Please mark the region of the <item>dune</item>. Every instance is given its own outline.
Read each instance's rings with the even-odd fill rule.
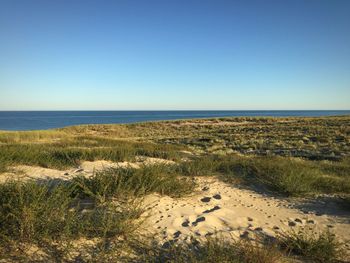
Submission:
[[[350,210],[347,215],[337,216],[337,209],[344,211],[334,205],[332,213],[323,214],[321,209],[310,212],[299,208],[298,203],[282,198],[278,198],[239,187],[230,185],[211,177],[197,177],[196,181],[198,185],[197,190],[192,196],[188,197],[175,199],[167,196],[162,196],[155,194],[150,195],[145,198],[145,204],[147,208],[147,231],[155,235],[157,239],[165,244],[170,241],[189,241],[194,238],[198,240],[204,240],[209,236],[215,235],[220,237],[257,239],[258,238],[272,238],[289,231],[298,231],[298,229],[309,229],[315,231],[321,231],[328,228],[342,241],[346,241],[350,234],[349,220]]]

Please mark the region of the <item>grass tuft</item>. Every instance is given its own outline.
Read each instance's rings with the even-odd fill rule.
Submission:
[[[211,238],[201,243],[195,242],[195,241],[189,244],[184,243],[174,244],[166,248],[156,247],[155,248],[146,250],[138,262],[152,262],[187,263],[210,263],[214,262],[247,263],[272,263],[283,262],[284,259],[282,254],[274,247],[262,247],[250,241],[230,241],[217,238]]]
[[[134,197],[138,197],[155,192],[166,195],[177,197],[190,193],[194,188],[195,184],[191,179],[177,176],[171,166],[167,165],[150,165],[139,168],[113,168],[98,172],[91,177],[88,178],[81,176],[74,178],[74,183],[78,186],[78,190],[82,193],[89,196],[94,197],[103,202],[113,197],[123,198],[132,196]]]
[[[337,260],[342,257],[343,246],[329,230],[326,230],[322,232],[318,232],[313,229],[305,230],[294,231],[282,234],[279,239],[282,246],[284,248],[289,252],[312,260],[316,262],[327,263],[334,262],[338,262]]]

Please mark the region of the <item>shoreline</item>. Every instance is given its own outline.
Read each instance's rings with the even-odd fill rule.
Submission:
[[[324,111],[311,110],[309,111],[20,111],[16,112],[12,111],[0,111],[0,131],[31,131],[42,130],[61,129],[73,126],[86,125],[130,124],[167,121],[178,121],[211,119],[234,118],[316,118],[339,117],[345,117],[350,116],[350,110],[338,111]],[[305,114],[311,112],[321,113],[326,112],[330,113],[325,115],[315,114],[316,115]],[[249,112],[264,112],[272,114],[258,114],[250,115]],[[277,113],[289,113],[298,112],[303,114],[294,114],[286,115]],[[194,116],[190,113],[202,113],[203,116]],[[167,115],[172,113],[181,113],[181,116]],[[234,113],[243,113],[239,115],[232,114],[228,115],[226,113]],[[216,116],[209,115],[213,113],[218,113]],[[57,115],[57,113],[65,113],[65,115]],[[108,115],[100,115],[103,113],[111,113]],[[76,115],[72,113],[80,113],[82,115]],[[85,115],[90,112],[93,115]],[[141,115],[135,115],[135,113],[141,113]],[[21,122],[21,124],[13,124],[17,122]],[[40,115],[30,115],[36,113]],[[119,115],[115,113],[124,113]],[[337,112],[340,114],[333,114]],[[85,120],[90,119],[89,122]],[[15,114],[15,116],[10,115]]]

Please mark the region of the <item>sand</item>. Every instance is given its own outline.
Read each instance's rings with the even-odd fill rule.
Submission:
[[[94,161],[84,161],[77,167],[64,170],[60,170],[40,167],[36,166],[21,165],[13,167],[11,167],[10,172],[0,174],[0,183],[2,183],[9,179],[30,180],[69,180],[78,175],[82,175],[88,177],[92,175],[96,172],[101,171],[105,169],[114,168],[127,167],[138,168],[143,165],[160,164],[174,164],[173,161],[157,158],[139,156],[136,158],[136,162],[114,162],[102,160]]]
[[[195,194],[189,197],[174,199],[168,196],[150,195],[145,199],[147,220],[148,225],[146,227],[148,233],[152,233],[164,246],[171,242],[190,241],[192,237],[199,241],[204,240],[209,236],[215,235],[226,238],[273,239],[282,233],[289,231],[296,231],[300,228],[307,228],[318,231],[329,228],[342,242],[350,239],[350,212],[343,211],[341,208],[333,207],[333,215],[328,209],[326,214],[320,209],[312,210],[309,206],[309,212],[301,207],[299,203],[292,203],[286,199],[278,198],[224,183],[213,177],[197,177],[198,188]],[[348,213],[340,216],[336,212]]]
[[[338,206],[334,203],[325,202],[317,199],[310,202],[290,200],[270,195],[232,184],[225,183],[214,177],[196,177],[197,190],[191,195],[183,198],[173,198],[156,194],[147,195],[144,199],[145,212],[143,216],[145,220],[141,232],[151,235],[165,246],[171,242],[190,241],[191,237],[200,241],[214,235],[236,239],[245,238],[252,239],[261,238],[273,239],[281,233],[288,231],[296,231],[300,228],[319,230],[329,229],[342,241],[347,242],[350,238],[350,211]],[[9,178],[44,180],[68,180],[79,174],[90,176],[95,172],[112,167],[124,167],[129,166],[137,168],[141,165],[159,163],[169,163],[169,161],[155,158],[140,158],[136,162],[132,163],[123,162],[117,163],[106,161],[84,162],[79,167],[63,171],[38,167],[24,166],[12,167],[13,172],[0,175],[0,181],[4,181]]]

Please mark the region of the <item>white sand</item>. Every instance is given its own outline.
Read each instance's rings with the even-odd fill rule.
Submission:
[[[322,230],[328,228],[337,235],[340,240],[344,241],[350,239],[350,226],[349,221],[350,211],[347,219],[331,215],[317,215],[314,213],[304,213],[299,209],[291,207],[291,203],[286,200],[279,199],[263,195],[250,190],[234,187],[219,181],[215,178],[197,178],[198,190],[193,196],[179,199],[174,199],[167,196],[161,196],[154,194],[149,196],[144,200],[147,207],[147,223],[146,228],[148,232],[154,234],[159,241],[165,243],[170,240],[190,240],[190,237],[194,237],[198,240],[204,240],[206,236],[214,234],[224,237],[243,238],[251,238],[253,239],[257,237],[273,238],[279,233],[293,230],[297,231],[298,228],[311,228],[317,230]]]
[[[164,244],[170,240],[179,240],[188,241],[192,236],[199,240],[203,240],[208,236],[215,234],[223,237],[244,238],[255,238],[255,235],[272,238],[281,232],[301,228],[313,228],[317,230],[330,229],[342,241],[350,240],[350,211],[336,207],[326,210],[322,208],[323,204],[317,201],[318,205],[309,210],[314,212],[303,212],[302,209],[294,208],[292,203],[286,199],[282,199],[258,193],[254,191],[227,184],[214,177],[197,177],[196,181],[198,185],[197,190],[190,196],[183,198],[175,198],[153,194],[144,198],[144,204],[146,208],[145,216],[146,220],[141,231],[150,234]],[[24,166],[13,167],[14,172],[0,175],[0,182],[10,178],[45,180],[50,179],[67,180],[78,174],[82,174],[86,176],[91,176],[93,172],[112,167],[121,167],[130,166],[136,168],[143,164],[164,163],[169,163],[169,161],[155,158],[140,158],[134,163],[114,163],[106,161],[83,162],[79,168],[62,171],[38,167]]]
[[[161,164],[173,164],[173,161],[158,158],[144,157],[136,157],[136,162],[114,162],[102,160],[94,161],[93,162],[87,161],[82,162],[80,166],[78,167],[64,170],[60,170],[45,168],[34,166],[21,165],[10,168],[11,172],[0,174],[0,183],[2,183],[9,179],[13,179],[26,180],[30,179],[37,180],[68,180],[79,174],[86,176],[91,176],[95,172],[110,168],[127,167],[138,168],[142,165]]]

